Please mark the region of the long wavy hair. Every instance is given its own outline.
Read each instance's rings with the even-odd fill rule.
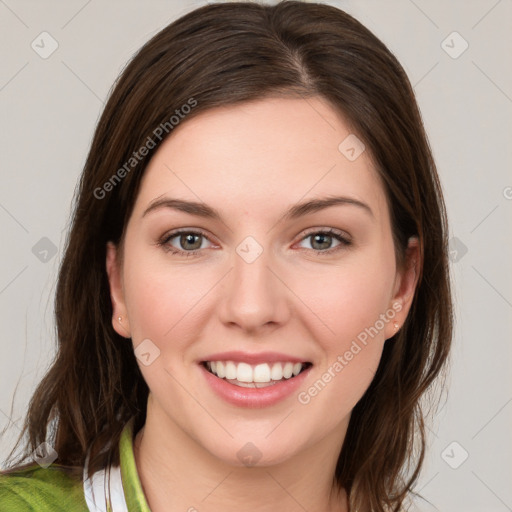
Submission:
[[[383,43],[359,22],[338,8],[318,3],[284,1],[273,6],[243,1],[207,5],[189,12],[160,31],[139,50],[123,70],[112,89],[96,130],[74,199],[72,222],[59,272],[55,301],[57,355],[31,398],[22,431],[8,459],[9,469],[21,468],[41,442],[49,442],[59,455],[55,463],[69,467],[80,477],[90,448],[89,474],[119,461],[118,442],[123,426],[133,416],[135,432],[145,424],[148,392],[131,345],[115,332],[110,321],[113,313],[105,264],[107,242],[121,243],[147,163],[166,136],[172,135],[173,123],[182,123],[210,109],[270,97],[322,97],[340,114],[366,146],[383,180],[390,210],[397,263],[403,265],[408,238],[415,235],[419,240],[422,265],[412,305],[404,325],[391,342],[385,344],[380,364],[371,385],[353,410],[332,485],[345,488],[351,511],[399,511],[417,480],[425,452],[425,403],[432,404],[435,377],[444,375],[452,337],[453,323],[448,259],[446,210],[437,173],[412,87],[401,65]],[[27,441],[19,460],[9,460],[24,435]]]

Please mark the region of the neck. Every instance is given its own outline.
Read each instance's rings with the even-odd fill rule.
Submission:
[[[145,495],[152,512],[186,511],[201,512],[206,509],[211,512],[237,512],[242,509],[258,512],[268,511],[270,502],[273,508],[285,512],[319,511],[324,512],[344,512],[348,510],[345,490],[333,487],[334,472],[348,422],[335,431],[333,435],[322,439],[284,461],[274,465],[245,467],[232,465],[216,458],[161,411],[155,411],[149,400],[146,425],[135,435],[134,454],[138,472]]]

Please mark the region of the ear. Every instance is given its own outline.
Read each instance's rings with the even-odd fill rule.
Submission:
[[[109,241],[107,244],[106,259],[106,267],[109,283],[113,314],[112,323],[114,330],[120,335],[127,338],[131,338],[128,315],[125,303],[121,269],[118,260],[118,250],[116,245]]]
[[[398,269],[396,275],[393,296],[389,305],[390,309],[395,312],[395,316],[386,324],[385,331],[385,339],[390,338],[396,334],[404,324],[410,309],[414,296],[422,264],[420,250],[419,239],[415,236],[409,239],[406,251],[404,264],[402,269]],[[394,327],[398,324],[398,328]]]

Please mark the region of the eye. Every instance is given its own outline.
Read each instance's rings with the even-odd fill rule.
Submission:
[[[316,229],[315,231],[311,231],[302,238],[302,241],[310,240],[310,249],[320,254],[330,254],[351,245],[352,243],[349,237],[341,232],[331,229],[320,230]],[[338,241],[337,245],[332,246],[333,241]]]
[[[205,247],[204,242],[210,239],[201,231],[186,229],[181,229],[166,234],[158,241],[157,245],[162,247],[166,251],[171,253],[188,257],[198,255]],[[348,235],[333,229],[320,229],[316,228],[305,235],[300,241],[303,242],[310,239],[310,247],[305,249],[312,250],[318,254],[330,254],[351,245],[352,243]],[[334,240],[337,244],[332,246]]]
[[[178,254],[186,256],[191,256],[199,254],[200,250],[206,248],[203,244],[204,241],[209,240],[203,232],[199,231],[182,229],[164,235],[158,243],[165,250],[174,254]]]

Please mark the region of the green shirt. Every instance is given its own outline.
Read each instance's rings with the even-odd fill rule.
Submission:
[[[120,466],[111,467],[109,471],[102,470],[94,473],[91,479],[86,478],[85,470],[83,481],[70,476],[63,465],[53,464],[45,468],[36,463],[27,468],[7,474],[0,475],[0,511],[5,512],[144,512],[150,512],[137,471],[133,450],[133,422],[131,419],[126,425],[121,434],[119,443],[120,455]],[[104,489],[110,486],[111,506],[106,505]],[[109,478],[109,482],[104,481]]]

